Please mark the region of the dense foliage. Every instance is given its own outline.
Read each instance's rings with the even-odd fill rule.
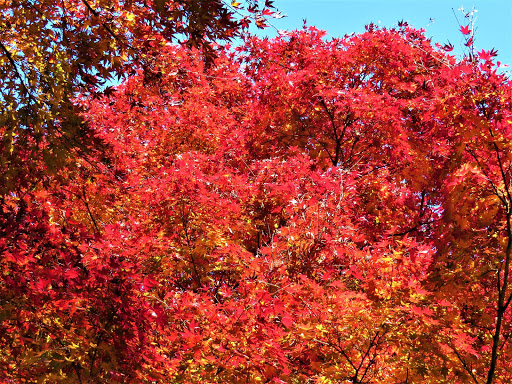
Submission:
[[[73,100],[79,92],[96,98],[102,88],[107,95],[111,90],[106,85],[142,69],[147,82],[158,81],[158,59],[161,48],[172,43],[199,48],[207,62],[211,62],[215,54],[211,44],[220,41],[228,41],[244,32],[251,22],[263,28],[267,18],[276,15],[271,0],[262,1],[226,2],[218,0],[1,0],[0,6],[0,126],[8,127],[2,137],[3,150],[0,154],[0,166],[10,165],[23,154],[17,152],[44,139],[45,162],[51,167],[61,167],[71,153],[87,152],[87,147],[81,144],[90,140],[88,128],[79,117],[80,112]],[[18,175],[18,167],[12,165],[5,176],[7,182],[0,186],[0,193],[10,189]]]
[[[241,49],[218,48],[215,64],[207,66],[199,49],[164,45],[155,60],[158,82],[148,82],[143,68],[110,94],[98,99],[79,99],[94,146],[70,167],[47,171],[44,136],[16,154],[17,182],[1,198],[0,234],[0,377],[3,382],[88,383],[504,383],[512,382],[512,333],[510,271],[512,244],[512,204],[511,187],[512,91],[508,79],[497,73],[489,51],[458,61],[425,38],[421,32],[404,25],[390,30],[369,26],[364,34],[326,41],[323,32],[308,27],[271,40],[250,38]]]

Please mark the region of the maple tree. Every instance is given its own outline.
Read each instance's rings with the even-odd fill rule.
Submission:
[[[77,99],[92,141],[104,149],[76,159],[76,164],[49,172],[43,149],[52,144],[46,135],[17,150],[18,182],[2,198],[0,222],[1,275],[0,280],[0,376],[5,382],[290,383],[506,383],[512,381],[512,329],[510,271],[512,252],[511,161],[512,91],[508,79],[497,72],[493,50],[459,60],[448,54],[450,47],[435,46],[420,32],[403,23],[393,30],[369,25],[365,33],[326,41],[324,32],[308,26],[273,39],[247,38],[242,48],[217,47],[214,65],[208,65],[200,48],[164,45],[155,59],[160,80],[148,81],[145,68],[137,68],[122,85],[102,97]]]
[[[143,68],[147,81],[156,81],[161,75],[157,61],[160,49],[167,44],[179,43],[192,47],[198,47],[203,51],[205,60],[211,60],[215,53],[212,44],[217,41],[227,41],[241,34],[252,21],[263,28],[265,18],[274,15],[272,0],[261,3],[254,1],[225,3],[219,0],[152,1],[78,0],[49,1],[45,0],[7,0],[0,3],[0,82],[0,107],[2,111],[0,126],[7,127],[1,138],[5,149],[0,155],[2,167],[9,167],[7,189],[12,186],[19,170],[14,166],[19,149],[45,137],[45,158],[50,167],[61,166],[68,156],[83,156],[90,144],[87,127],[79,117],[80,111],[72,101],[79,94],[88,94],[90,98],[112,89],[106,86],[128,75],[136,68]]]

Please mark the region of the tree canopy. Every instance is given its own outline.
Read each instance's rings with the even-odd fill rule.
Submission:
[[[497,72],[491,51],[458,60],[404,22],[392,30],[369,25],[365,33],[326,41],[325,33],[311,26],[272,39],[248,38],[240,48],[218,47],[213,65],[208,64],[203,51],[194,46],[162,45],[154,55],[156,81],[148,81],[146,68],[136,68],[122,85],[96,98],[85,95],[74,100],[89,135],[88,145],[103,148],[75,158],[74,164],[49,171],[44,152],[52,138],[44,134],[31,145],[16,148],[17,184],[1,197],[0,234],[0,378],[6,382],[79,383],[503,383],[512,382],[512,333],[510,271],[512,247],[511,147],[512,125],[512,90],[508,79]],[[10,152],[9,143],[4,140],[2,151]],[[0,125],[5,136],[12,126]]]
[[[272,1],[261,2],[253,1],[225,3],[220,0],[142,0],[61,0],[5,0],[0,3],[0,110],[0,126],[8,127],[2,137],[5,150],[0,155],[0,164],[11,167],[8,176],[11,180],[17,178],[19,170],[15,166],[19,147],[26,147],[45,138],[47,145],[45,158],[50,167],[61,166],[68,155],[85,150],[88,143],[88,130],[79,117],[80,112],[73,100],[80,95],[94,97],[103,92],[110,92],[108,85],[133,73],[138,69],[144,70],[146,81],[156,81],[160,75],[157,69],[159,52],[166,44],[178,43],[201,49],[204,60],[211,61],[215,54],[212,44],[219,41],[228,41],[242,33],[253,20],[259,27],[264,25],[264,18],[272,15]]]

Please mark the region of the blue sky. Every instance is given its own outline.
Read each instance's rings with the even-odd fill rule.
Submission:
[[[390,27],[395,26],[399,20],[407,21],[412,26],[425,29],[427,37],[431,37],[433,42],[438,42],[444,44],[450,41],[455,47],[454,54],[462,54],[463,40],[459,25],[451,8],[453,8],[460,23],[464,26],[468,23],[461,11],[457,10],[462,6],[467,12],[476,9],[475,36],[475,46],[478,51],[496,48],[499,54],[497,60],[512,67],[512,0],[476,0],[470,1],[456,0],[324,0],[275,0],[274,5],[287,17],[280,19],[271,19],[272,24],[278,29],[294,29],[301,28],[303,24],[303,19],[307,19],[308,24],[327,31],[329,36],[338,37],[351,32],[359,33],[364,31],[364,26],[372,22],[381,26]],[[258,35],[274,36],[276,31],[272,28],[268,28],[263,31],[259,31]],[[506,68],[507,73],[512,69]]]

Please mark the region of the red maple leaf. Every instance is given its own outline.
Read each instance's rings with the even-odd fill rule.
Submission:
[[[481,60],[487,61],[491,59],[490,53],[491,52],[482,50],[481,52],[478,52],[478,55]]]
[[[493,49],[489,51],[482,50],[481,52],[478,52],[478,55],[481,60],[488,61],[497,56],[497,51],[494,49]]]
[[[447,52],[449,52],[453,51],[454,47],[453,44],[449,43],[443,46],[443,50]]]
[[[460,27],[460,31],[465,35],[467,35],[471,33],[471,28],[470,30],[469,25],[465,25],[467,26],[462,26]]]
[[[472,36],[465,44],[465,46],[469,47],[473,44],[474,40],[474,39]]]

